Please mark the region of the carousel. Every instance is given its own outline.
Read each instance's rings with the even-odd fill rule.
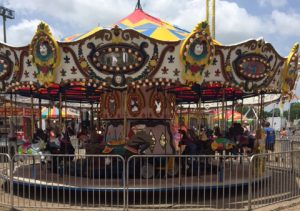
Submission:
[[[174,136],[175,120],[178,107],[185,104],[193,104],[197,113],[203,111],[206,103],[218,103],[218,109],[223,111],[218,116],[221,131],[226,131],[225,111],[227,101],[234,105],[237,101],[256,96],[261,109],[258,115],[262,115],[264,99],[267,95],[278,94],[284,102],[291,99],[297,78],[298,64],[298,44],[294,44],[288,57],[281,56],[272,45],[261,39],[253,39],[233,45],[223,45],[212,36],[208,22],[203,21],[196,25],[192,32],[187,31],[147,14],[138,2],[136,9],[129,15],[115,24],[111,29],[97,27],[85,34],[71,36],[59,41],[52,36],[49,26],[43,22],[39,24],[31,42],[27,46],[15,47],[1,43],[0,54],[0,64],[1,92],[8,96],[20,96],[40,102],[34,106],[41,108],[41,102],[55,102],[59,111],[58,124],[63,126],[62,110],[73,103],[83,105],[91,111],[87,131],[97,130],[102,143],[93,141],[84,144],[93,148],[93,154],[116,154],[128,159],[132,154],[155,155],[174,155],[179,153]],[[31,178],[20,176],[22,171],[31,171],[31,164],[16,170],[13,184],[30,187]],[[34,181],[41,180],[38,186],[45,188],[52,185],[42,173],[34,176]],[[76,190],[78,183],[60,184],[58,180],[52,188],[71,188]],[[85,185],[86,190],[104,190],[100,182],[97,186]],[[130,139],[137,135],[135,129],[144,132],[136,143]],[[167,158],[159,161],[172,165],[179,161]],[[178,167],[169,171],[171,176],[177,176],[180,172]],[[155,176],[141,167],[146,173],[141,177],[148,179]],[[239,185],[247,184],[247,181],[237,180]],[[154,166],[156,161],[152,158],[150,163]],[[76,178],[76,172],[69,177]],[[42,111],[38,115],[42,120]],[[69,164],[68,171],[73,172],[71,168]],[[53,172],[59,174],[59,170],[54,171],[52,166]],[[193,188],[193,183],[187,185]],[[206,120],[199,118],[200,122]],[[35,121],[32,117],[33,126]],[[29,177],[34,175],[28,173]],[[113,190],[119,188],[114,186]],[[88,180],[88,176],[83,180]],[[214,187],[219,187],[214,183]]]

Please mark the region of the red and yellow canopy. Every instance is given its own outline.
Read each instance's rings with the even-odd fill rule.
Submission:
[[[147,36],[158,40],[167,41],[176,41],[185,39],[189,32],[185,30],[166,22],[152,16],[146,13],[141,9],[136,9],[135,11],[115,24],[116,25],[123,29],[132,29],[137,31]]]
[[[148,14],[141,9],[137,8],[135,11],[115,24],[113,24],[118,26],[123,29],[132,29],[137,31],[147,36],[158,40],[165,41],[176,41],[185,39],[189,33],[189,32],[185,30],[171,24],[167,22],[163,21]],[[77,34],[67,37],[63,38],[62,41],[66,42],[70,42],[79,40],[89,36],[102,29],[101,27],[96,27],[86,33],[82,34]]]

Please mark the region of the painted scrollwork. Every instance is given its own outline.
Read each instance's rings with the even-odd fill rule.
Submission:
[[[170,117],[173,118],[175,117],[176,107],[176,97],[173,95],[172,94],[168,100],[169,103]]]
[[[215,48],[212,40],[207,22],[201,22],[188,37],[187,37],[182,45],[180,53],[181,54],[181,58],[185,67],[185,69],[182,74],[182,78],[189,83],[189,82],[193,82],[202,83],[203,79],[202,74],[204,70],[213,60],[215,52]]]
[[[110,117],[115,117],[116,114],[118,109],[119,109],[120,104],[119,99],[116,93],[115,92],[111,92],[106,94],[105,103],[106,108]]]
[[[150,100],[151,105],[150,105],[154,113],[157,117],[161,117],[162,113],[163,113],[163,109],[165,105],[164,98],[163,94],[158,92],[155,92],[151,97],[151,102]]]
[[[298,53],[299,45],[300,44],[296,43],[291,51],[285,64],[285,66],[282,75],[282,80],[283,78],[281,90],[284,95],[289,94],[294,89],[295,83],[297,79],[298,73]]]
[[[12,62],[9,58],[10,52],[8,51],[7,50],[6,54],[1,53],[0,56],[0,80],[3,81],[11,76],[12,72],[12,65],[13,67]]]
[[[143,96],[138,92],[133,92],[128,94],[127,107],[127,109],[130,115],[134,117],[136,117],[141,113],[142,107],[143,109],[145,105],[144,104]]]
[[[59,66],[60,62],[60,51],[57,43],[51,33],[48,25],[42,22],[38,26],[37,31],[32,40],[29,51],[30,53],[30,57],[35,65],[37,66],[37,79],[41,84],[54,82],[56,78],[55,69]]]
[[[279,71],[283,60],[269,43],[266,43],[262,40],[251,40],[244,43],[229,47],[222,47],[218,48],[217,53],[220,57],[222,62],[222,71],[227,83],[230,83],[230,86],[238,87],[242,90],[249,92],[258,91],[268,86],[274,78],[277,71]],[[226,55],[225,63],[223,63],[223,51]],[[226,48],[229,51],[225,51]]]
[[[127,73],[131,73],[136,71],[143,67],[148,58],[148,56],[145,51],[144,48],[148,46],[144,41],[140,46],[140,48],[135,47],[135,46],[124,43],[116,44],[109,44],[101,46],[96,48],[93,43],[88,43],[88,47],[92,49],[88,57],[90,62],[95,69],[104,73],[109,74],[123,73],[123,74]]]
[[[257,80],[261,80],[267,76],[270,71],[270,62],[272,59],[272,57],[268,58],[266,58],[260,55],[252,54],[247,54],[247,55],[239,57],[234,61],[234,64],[236,69],[237,75],[246,80],[251,80],[255,81]]]

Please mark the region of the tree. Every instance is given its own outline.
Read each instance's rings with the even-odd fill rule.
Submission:
[[[293,121],[296,119],[299,119],[300,117],[300,103],[296,102],[298,103],[291,103],[290,108],[290,120]],[[289,113],[289,111],[287,110],[288,111],[284,111],[283,116],[287,118],[288,120],[289,118],[288,119]]]

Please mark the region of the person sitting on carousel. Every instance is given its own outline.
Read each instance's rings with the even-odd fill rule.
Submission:
[[[80,148],[83,148],[86,144],[88,142],[89,138],[87,134],[87,129],[86,127],[82,127],[81,130],[77,135],[77,137],[79,144],[78,144]]]
[[[104,136],[98,133],[97,132],[96,128],[91,131],[91,133],[90,138],[85,142],[84,147],[86,150],[86,154],[100,154],[101,150],[104,146],[105,145],[104,140]]]
[[[213,139],[220,138],[223,136],[222,134],[219,126],[215,126],[214,129],[213,135]]]
[[[144,153],[145,150],[149,148],[152,142],[152,138],[145,130],[146,126],[142,124],[138,125],[133,126],[129,132],[127,139],[126,137],[127,145],[124,146],[125,149],[135,154],[141,153],[140,154]]]
[[[209,132],[203,127],[205,126],[201,126],[199,133],[200,144],[200,148],[199,149],[201,150],[202,154],[206,154],[208,149],[210,148],[210,144],[209,135],[207,132]]]
[[[181,150],[182,154],[189,155],[193,155],[198,154],[198,149],[197,142],[199,142],[199,140],[196,136],[196,135],[193,130],[189,129],[187,131],[183,130],[179,130],[179,133],[183,134],[182,135],[182,137],[179,143],[179,146],[184,148],[185,149]]]

